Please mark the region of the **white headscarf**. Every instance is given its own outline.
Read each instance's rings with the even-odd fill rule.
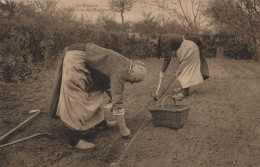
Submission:
[[[137,83],[142,81],[145,77],[147,71],[145,67],[144,68],[144,63],[140,61],[136,60],[138,61],[132,62],[131,63],[129,73],[127,79],[130,82],[135,82]]]

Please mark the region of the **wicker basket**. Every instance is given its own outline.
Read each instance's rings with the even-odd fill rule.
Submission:
[[[155,125],[167,127],[174,129],[179,129],[185,124],[188,117],[189,109],[189,107],[184,105],[176,105],[176,103],[175,99],[169,96],[166,96],[162,101],[162,105],[158,105],[149,109],[150,112],[153,118]],[[172,104],[164,104],[164,102],[168,97],[174,100],[174,105]]]

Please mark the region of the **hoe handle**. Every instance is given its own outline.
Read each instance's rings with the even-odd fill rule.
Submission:
[[[44,135],[49,135],[46,133],[39,133],[32,135],[18,140],[2,145],[0,145],[0,149],[1,148],[11,145],[24,141],[35,137],[37,136]]]
[[[17,126],[2,136],[0,138],[0,142],[5,138],[18,129],[26,123],[36,116],[40,113],[40,111],[36,113],[31,116]]]
[[[159,92],[161,86],[162,78],[160,78],[158,86],[156,92],[155,96],[157,96]]]

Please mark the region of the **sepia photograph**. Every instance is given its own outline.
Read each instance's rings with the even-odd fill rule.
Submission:
[[[260,167],[260,0],[73,0],[0,0],[0,167],[7,167]]]

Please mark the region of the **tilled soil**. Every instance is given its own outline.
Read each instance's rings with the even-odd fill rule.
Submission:
[[[210,70],[211,78],[205,82],[191,89],[192,96],[176,103],[189,106],[189,117],[184,127],[178,130],[155,126],[148,109],[156,104],[151,96],[155,92],[158,82],[162,61],[154,58],[143,59],[148,69],[148,74],[144,81],[138,84],[126,84],[125,97],[126,121],[135,139],[123,156],[118,166],[140,167],[166,167],[173,166],[177,167],[198,166],[223,166],[260,167],[260,65],[251,61],[216,58],[208,59]],[[41,136],[8,147],[0,148],[0,166],[87,166],[91,167],[100,166],[115,166],[132,139],[122,139],[117,128],[96,132],[91,130],[86,133],[86,140],[95,143],[97,147],[93,150],[81,151],[67,148],[68,131],[60,121],[51,118],[46,114],[49,100],[53,77],[53,70],[41,74],[39,79],[15,84],[1,84],[0,109],[0,132],[1,136],[30,116],[28,112],[32,109],[41,109],[42,113],[0,143],[3,144],[37,133],[42,130],[51,133],[51,137]],[[167,71],[162,84],[161,95],[175,79],[174,75],[179,64],[174,58]],[[105,111],[108,120],[113,120],[112,113]],[[143,128],[135,135],[142,124]],[[173,93],[173,89],[169,89],[168,93]],[[167,99],[167,104],[174,103]],[[178,84],[174,84],[175,89]]]

